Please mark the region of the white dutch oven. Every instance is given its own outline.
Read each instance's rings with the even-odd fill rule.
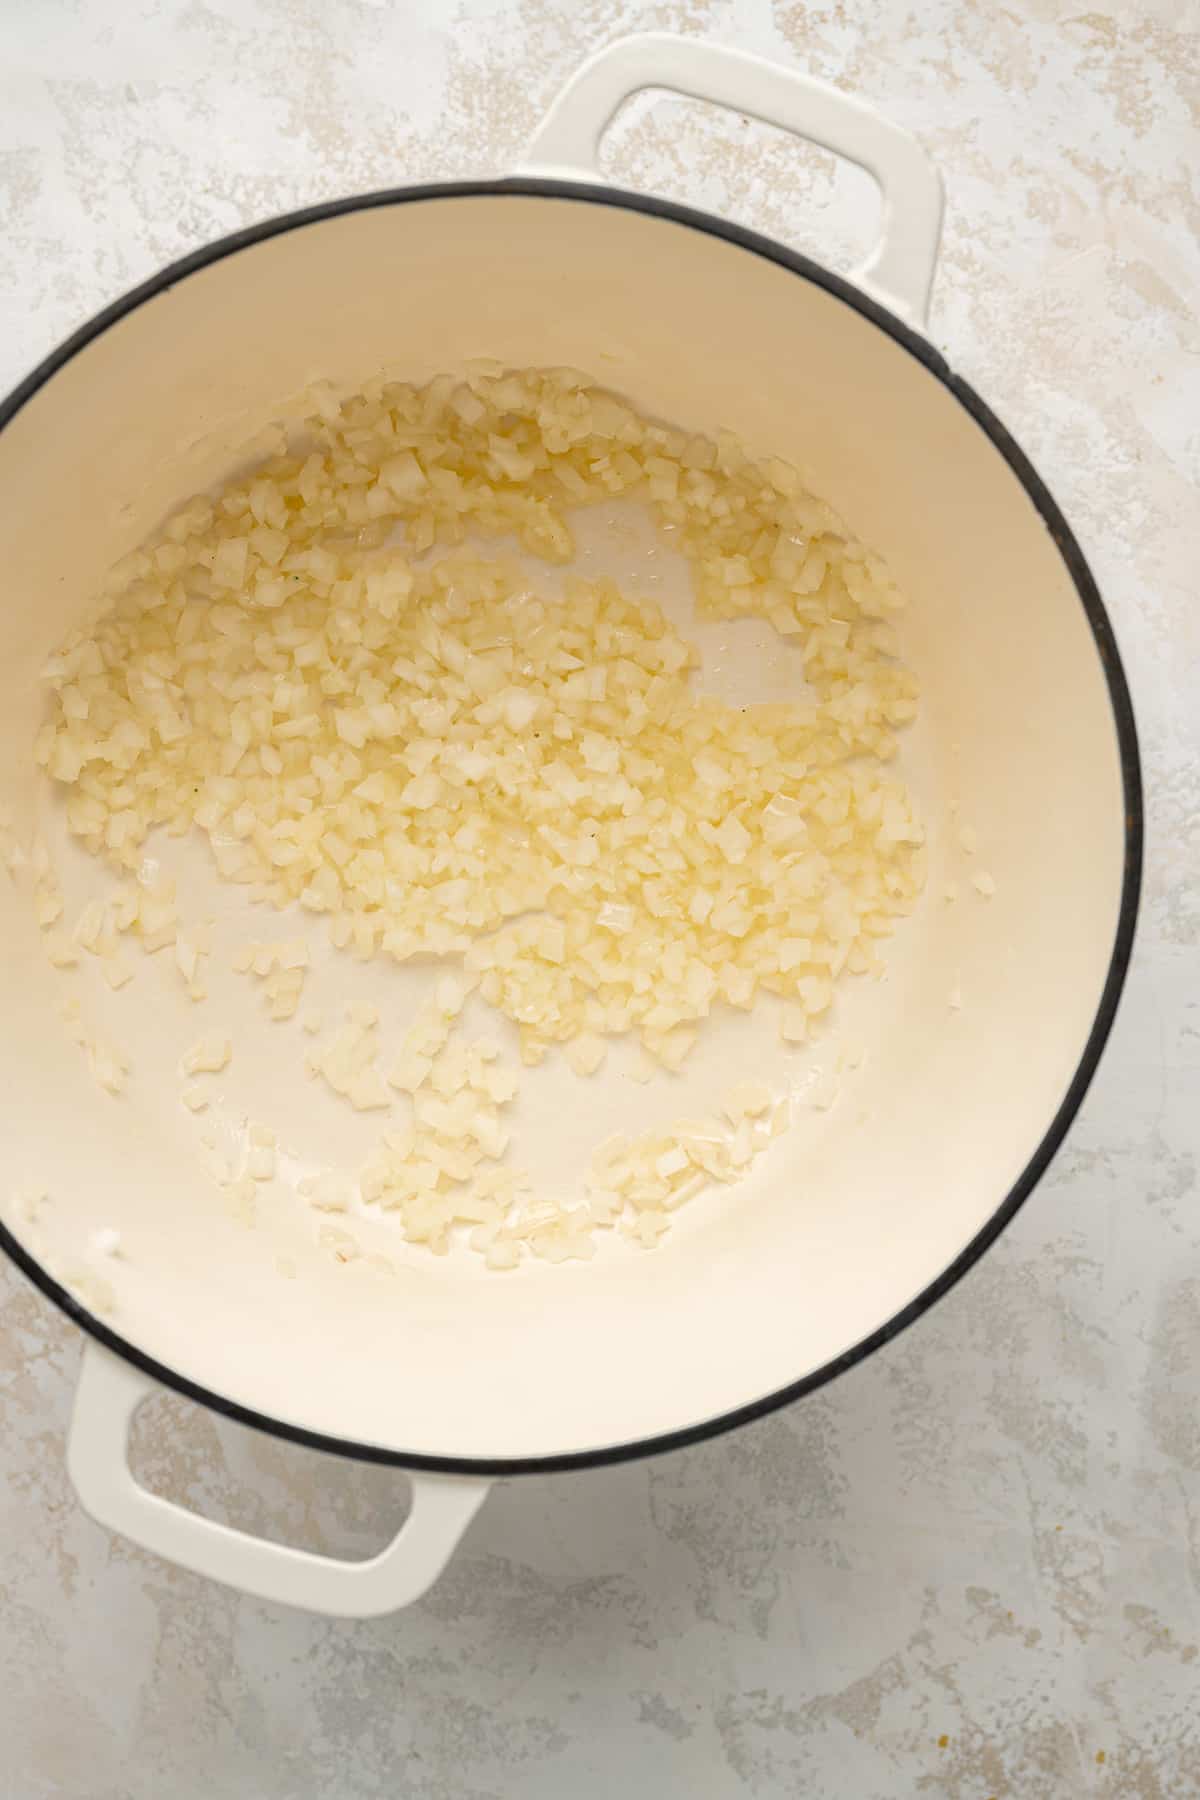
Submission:
[[[7,1177],[50,1193],[36,1226],[10,1208],[0,1241],[24,1271],[89,1333],[68,1450],[75,1487],[94,1517],[176,1562],[261,1596],[333,1613],[366,1615],[405,1605],[435,1578],[496,1476],[597,1464],[692,1442],[801,1396],[889,1339],[962,1276],[1031,1192],[1081,1102],[1110,1026],[1132,943],[1142,817],[1134,725],[1111,629],[1083,557],[1043,483],[997,420],[921,335],[940,227],[940,182],[914,140],[844,94],[744,55],[667,37],[616,43],[581,70],[551,111],[518,178],[377,193],[277,219],[190,256],[112,307],[56,352],[0,409],[2,798],[31,830],[38,806],[29,748],[38,717],[37,670],[111,564],[183,498],[227,471],[231,454],[316,376],[366,380],[386,366],[419,380],[482,353],[509,364],[581,366],[632,397],[643,411],[702,429],[730,428],[754,449],[788,458],[886,559],[913,600],[905,648],[923,683],[923,719],[905,756],[933,835],[930,895],[889,952],[889,978],[846,1004],[869,1052],[851,1093],[779,1142],[762,1178],[689,1214],[663,1249],[499,1277],[415,1253],[376,1283],[298,1250],[298,1279],[279,1279],[276,1242],[215,1213],[212,1190],[184,1145],[174,1086],[154,1081],[170,1054],[147,1019],[130,1091],[117,1103],[95,1089],[62,1029],[25,894],[0,894],[0,1118]],[[884,191],[882,243],[855,283],[719,220],[595,183],[596,145],[620,103],[650,85],[733,107],[826,146],[870,170]],[[158,1382],[277,1435],[409,1470],[413,1510],[393,1544],[369,1563],[345,1564],[236,1533],[146,1493],[129,1473],[125,1444],[134,1407]],[[591,1140],[645,1099],[614,1081],[549,1090],[561,1137]],[[952,802],[979,832],[996,897],[945,906],[939,888],[955,865]],[[117,1310],[96,1317],[71,1259],[98,1224],[118,1227],[128,1251],[111,1269]],[[274,1089],[264,1054],[252,1103],[296,1109],[294,1078]]]

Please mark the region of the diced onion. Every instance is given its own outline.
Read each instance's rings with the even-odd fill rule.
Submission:
[[[67,792],[66,820],[79,841],[136,880],[116,910],[94,901],[51,953],[64,964],[78,947],[99,956],[112,986],[127,978],[113,934],[135,928],[148,952],[171,944],[188,992],[201,998],[203,945],[180,927],[174,889],[144,852],[154,827],[204,832],[221,876],[326,917],[332,944],[357,956],[458,958],[385,1077],[377,1063],[377,1018],[357,1014],[309,1057],[309,1069],[357,1111],[391,1108],[397,1090],[413,1096],[414,1138],[403,1155],[385,1143],[361,1189],[399,1217],[408,1238],[440,1253],[460,1226],[491,1268],[512,1268],[527,1249],[551,1262],[587,1257],[597,1215],[568,1205],[514,1237],[521,1194],[480,1185],[508,1144],[498,1110],[515,1096],[514,1070],[448,1040],[473,989],[517,1026],[522,1063],[532,1067],[557,1043],[580,1075],[599,1068],[609,1036],[635,1030],[655,1064],[677,1071],[717,1002],[748,1009],[763,989],[783,998],[782,1037],[805,1043],[844,974],[878,967],[876,944],[913,905],[923,882],[923,832],[904,787],[885,767],[915,710],[916,682],[895,656],[886,622],[903,603],[885,570],[778,459],[756,464],[726,432],[714,443],[650,422],[571,371],[509,372],[480,364],[419,389],[380,382],[338,407],[325,392],[296,452],[276,433],[271,455],[215,498],[194,500],[109,580],[107,612],[66,640],[44,670],[53,708],[36,755]],[[563,564],[574,549],[564,505],[641,499],[691,562],[700,617],[763,616],[800,647],[808,691],[790,701],[735,708],[694,690],[695,651],[651,601],[629,599],[610,582],[565,578],[563,601],[541,597],[513,564],[464,549],[425,556],[470,534],[514,537],[524,551]],[[621,1194],[595,1203],[644,1247],[656,1243],[700,1176],[723,1180],[748,1166],[774,1128],[770,1090],[743,1082],[729,1105],[730,1136],[651,1145]],[[296,1013],[309,959],[304,938],[241,947],[233,965],[259,981],[272,1019]],[[63,911],[47,858],[35,859],[37,917],[48,931]],[[204,1038],[184,1059],[185,1074],[223,1070],[232,1051],[228,1039]],[[275,1148],[252,1144],[246,1180],[270,1179]],[[125,1070],[102,1059],[99,1077],[118,1087]]]

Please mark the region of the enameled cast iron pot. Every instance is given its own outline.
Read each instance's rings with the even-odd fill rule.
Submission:
[[[856,1006],[867,1057],[850,1096],[773,1150],[767,1175],[681,1226],[661,1250],[495,1278],[446,1258],[403,1261],[396,1282],[370,1285],[317,1258],[280,1282],[273,1247],[214,1213],[211,1190],[184,1151],[169,1087],[134,1089],[117,1104],[96,1089],[63,1033],[26,895],[0,892],[0,1129],[7,1189],[34,1182],[52,1197],[37,1228],[9,1208],[0,1241],[19,1266],[89,1334],[70,1438],[69,1465],[82,1502],[100,1521],[179,1563],[262,1596],[344,1615],[382,1612],[411,1600],[436,1576],[495,1477],[589,1466],[688,1444],[797,1399],[879,1347],[948,1290],[992,1242],[1034,1188],[1079,1107],[1111,1025],[1134,934],[1142,831],[1137,747],[1128,694],[1108,618],[1081,551],[1042,480],[1004,428],[922,334],[942,210],[938,178],[914,140],[844,94],[742,54],[663,36],[614,43],[580,71],[553,108],[516,178],[402,189],[316,207],[243,231],[182,260],[102,313],[53,354],[0,408],[2,797],[32,830],[39,664],[93,595],[105,570],[318,376],[358,384],[390,366],[417,380],[484,354],[513,365],[574,365],[632,396],[640,409],[789,459],[887,560],[912,601],[905,650],[923,685],[922,721],[904,755],[932,834],[931,894],[888,951],[888,979]],[[882,243],[856,282],[724,221],[596,182],[594,152],[619,104],[651,85],[737,108],[866,166],[884,192]],[[392,1545],[369,1563],[344,1564],[236,1533],[146,1493],[129,1474],[125,1444],[134,1407],[158,1383],[279,1436],[408,1470],[414,1508]],[[98,1224],[118,1226],[126,1243],[116,1311],[100,1318],[81,1297],[70,1254]],[[954,860],[952,801],[977,830],[997,892],[987,904],[941,905],[936,882]],[[578,1086],[560,1107],[566,1133],[580,1130]]]

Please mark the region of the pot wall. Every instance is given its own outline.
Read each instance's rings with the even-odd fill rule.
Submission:
[[[27,1248],[76,1285],[87,1233],[112,1223],[132,1250],[113,1271],[116,1331],[189,1381],[291,1426],[406,1454],[495,1460],[573,1454],[685,1429],[752,1402],[823,1367],[904,1310],[984,1229],[1036,1153],[1073,1079],[1108,976],[1121,899],[1125,822],[1118,749],[1106,676],[1074,580],[1022,484],[977,421],[916,356],[836,294],[738,245],[672,219],[579,198],[490,192],[354,210],[268,238],[198,270],[124,316],[67,363],[0,433],[1,551],[8,581],[0,631],[3,794],[29,819],[36,805],[29,759],[40,660],[85,608],[107,566],[191,492],[229,471],[231,455],[315,378],[351,387],[386,367],[417,381],[472,356],[582,367],[650,412],[703,431],[731,428],[755,451],[783,456],[887,559],[912,602],[904,646],[924,685],[923,720],[904,754],[933,837],[930,895],[889,950],[887,981],[858,987],[843,1008],[842,1038],[866,1049],[866,1062],[829,1113],[810,1112],[746,1186],[686,1217],[663,1251],[498,1278],[415,1255],[373,1284],[301,1246],[296,1279],[279,1277],[280,1234],[214,1216],[212,1189],[186,1152],[173,1080],[150,1042],[134,1060],[147,1074],[116,1104],[94,1087],[54,1013],[54,984],[19,893],[0,892],[0,1129],[14,1181],[52,1192],[39,1231],[6,1217]],[[562,1157],[631,1119],[646,1100],[618,1078],[584,1085],[550,1068],[532,1105],[557,1127]],[[964,880],[949,807],[978,833],[997,894],[946,906],[938,896],[948,872]],[[257,1056],[247,1073],[257,1117],[294,1108],[295,1081]],[[731,637],[715,658],[735,671],[742,651]]]

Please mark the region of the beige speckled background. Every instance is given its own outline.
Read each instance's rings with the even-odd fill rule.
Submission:
[[[874,98],[922,137],[946,173],[949,216],[932,335],[1011,426],[1056,489],[1107,593],[1135,688],[1152,800],[1146,906],[1134,977],[1102,1072],[1053,1174],[979,1270],[889,1350],[802,1406],[734,1436],[653,1464],[507,1486],[492,1497],[443,1583],[414,1611],[367,1625],[328,1623],[243,1600],[138,1553],[83,1518],[65,1481],[62,1440],[80,1339],[9,1267],[0,1270],[0,1789],[5,1800],[508,1800],[610,1795],[985,1800],[1189,1800],[1200,1792],[1200,794],[1200,510],[1200,199],[1200,15],[1195,0],[1082,5],[1069,0],[845,0],[809,6],[754,0],[539,0],[163,0],[122,6],[0,0],[0,383],[6,386],[91,312],[170,258],[259,216],[359,188],[504,169],[583,50],[635,27],[670,27],[774,54]],[[643,100],[611,135],[611,173],[748,221],[846,267],[869,234],[868,188],[822,156],[700,107]],[[383,1541],[402,1504],[395,1477],[281,1447],[164,1399],[141,1426],[142,1470],[196,1507],[315,1546],[357,1553]]]

